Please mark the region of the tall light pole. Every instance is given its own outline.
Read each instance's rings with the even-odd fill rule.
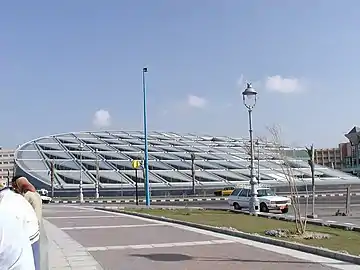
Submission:
[[[260,184],[260,145],[259,138],[256,142],[257,148],[257,162],[258,160],[257,165],[257,183]]]
[[[80,176],[79,191],[79,195],[80,203],[83,203],[84,202],[83,191],[83,180],[82,176],[83,172],[82,165],[82,151],[84,147],[84,145],[82,142],[79,146],[80,150]]]
[[[96,161],[96,174],[95,191],[95,198],[98,199],[99,197],[99,183],[100,181],[99,168],[98,151],[98,149],[95,149]]]
[[[148,170],[149,172],[148,165],[148,144],[147,123],[147,109],[146,86],[145,75],[148,71],[148,70],[145,66],[142,71],[142,76],[143,96],[143,110],[144,140],[144,160],[145,184],[145,196],[146,206],[150,206],[150,194],[149,183]]]
[[[245,106],[248,110],[249,124],[250,146],[251,161],[250,166],[250,177],[251,193],[251,197],[249,203],[249,209],[250,213],[257,214],[259,211],[259,201],[257,195],[257,188],[256,183],[257,185],[256,177],[254,171],[254,143],[253,139],[252,116],[252,111],[256,104],[257,93],[250,83],[247,83],[247,85],[246,89],[242,92],[243,98],[243,102]]]
[[[191,165],[192,181],[192,194],[194,195],[196,194],[195,183],[195,179],[196,181],[195,176],[195,154],[193,153],[191,153]]]

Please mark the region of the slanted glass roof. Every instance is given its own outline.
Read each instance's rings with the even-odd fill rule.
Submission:
[[[79,132],[55,135],[41,138],[31,141],[21,146],[15,153],[15,166],[35,179],[46,185],[50,186],[49,172],[52,161],[55,165],[55,187],[60,189],[73,188],[78,188],[81,168],[83,173],[84,188],[88,185],[94,186],[97,171],[100,176],[100,184],[109,187],[122,183],[134,187],[135,172],[130,162],[134,159],[144,160],[144,137],[142,132],[138,131],[99,131],[97,132]],[[157,187],[164,189],[183,186],[191,189],[191,170],[192,166],[191,153],[195,154],[194,166],[195,170],[196,184],[202,189],[218,184],[229,185],[229,183],[249,180],[249,173],[250,157],[247,150],[249,143],[248,139],[189,134],[180,134],[169,132],[150,132],[148,139],[150,181]],[[275,147],[263,142],[259,150],[255,144],[255,158],[260,150],[260,175],[262,183],[279,184],[286,184],[284,162]],[[339,182],[344,183],[358,183],[358,178],[345,173],[317,165],[315,168],[316,182],[322,184]],[[311,174],[307,162],[295,156],[289,155],[286,162],[292,167],[293,174],[305,181],[311,180]],[[138,168],[139,183],[143,184],[143,168]],[[255,170],[257,175],[258,163],[255,159]],[[292,153],[290,148],[286,148],[288,152]],[[81,150],[80,144],[85,145]]]

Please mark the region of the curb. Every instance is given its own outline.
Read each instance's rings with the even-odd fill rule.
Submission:
[[[226,201],[228,197],[210,197],[208,198],[184,198],[164,199],[155,199],[149,201],[152,203],[175,202],[194,202],[215,201]],[[127,199],[123,200],[86,200],[82,203],[93,203],[97,204],[108,203],[136,203],[135,199]],[[61,204],[76,204],[80,203],[80,200],[55,200],[50,202],[50,203]],[[141,199],[139,199],[139,203],[145,203],[145,200]]]
[[[110,209],[100,207],[96,207],[95,209],[104,211],[120,213],[128,215],[136,216],[155,220],[168,222],[210,231],[227,235],[264,243],[278,246],[282,247],[296,250],[320,256],[342,261],[347,262],[354,264],[360,265],[360,257],[346,254],[321,248],[314,247],[305,245],[282,240],[275,239],[268,237],[237,231],[233,231],[219,228],[211,226],[171,219],[163,217],[154,216],[147,214],[143,214],[125,211],[120,210]]]
[[[152,203],[176,202],[194,202],[217,201],[226,201],[228,197],[205,197],[203,198],[182,198],[160,199],[153,199],[149,201]],[[106,203],[135,203],[135,199],[114,200],[110,200],[105,199],[101,200],[85,200],[84,203],[93,203],[97,204]],[[339,193],[335,194],[331,193],[332,194],[316,194],[315,196],[316,198],[333,197],[343,197],[347,195],[348,194],[343,193]],[[81,202],[78,200],[55,200],[50,202],[50,203],[61,204],[77,204]],[[296,197],[301,198],[310,198],[313,196],[309,195],[304,195],[299,195]],[[360,196],[360,193],[351,193],[351,196]],[[143,203],[146,201],[140,198],[139,203]],[[284,195],[280,194],[281,196],[290,197],[290,195]]]

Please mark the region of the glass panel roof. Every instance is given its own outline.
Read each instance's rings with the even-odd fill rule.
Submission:
[[[219,160],[215,160],[217,161],[209,161],[209,163],[212,163],[219,164],[223,167],[229,169],[236,169],[243,168],[245,167],[241,164],[236,163],[231,161]]]
[[[167,166],[165,163],[158,161],[153,160],[149,160],[148,165],[149,165],[149,169],[153,171],[154,170],[168,170],[173,168],[171,166]],[[151,168],[152,167],[154,168]]]
[[[103,142],[99,139],[91,138],[93,139],[82,139],[83,142],[87,144],[103,144]]]
[[[151,155],[157,159],[164,160],[179,160],[179,157],[175,156],[176,155],[171,155],[167,153],[151,153]]]
[[[38,144],[38,147],[44,150],[59,150],[64,151],[63,145],[62,147],[61,145],[56,143],[56,144],[54,143],[52,144]],[[35,149],[33,145],[32,147],[34,149]],[[26,150],[23,148],[22,148],[22,149]]]
[[[139,151],[139,149],[132,146],[126,145],[112,145],[120,151],[123,152],[135,152]]]
[[[169,160],[167,161],[166,162],[166,163],[171,165],[172,166],[176,169],[186,169],[184,170],[189,169],[187,170],[191,169],[191,164],[190,162],[186,162],[178,160]]]
[[[18,154],[17,158],[20,159],[40,159],[42,158],[39,152],[35,150],[31,151],[30,150],[28,151],[19,151]]]
[[[74,183],[78,183],[80,180],[80,171],[61,171],[57,170],[56,173],[57,175],[64,176],[71,179],[75,180]],[[95,182],[91,180],[85,171],[82,171],[82,179],[84,183],[92,184]]]
[[[115,171],[103,170],[99,170],[99,176],[102,177],[107,178],[113,181],[126,184],[129,183],[126,178],[122,175],[118,173]],[[89,171],[94,177],[96,179],[97,172],[96,170],[93,170]]]
[[[191,160],[191,153],[179,152],[174,152],[176,153],[172,153],[172,154],[177,156],[178,158],[186,160]],[[202,158],[199,154],[195,154],[195,159],[200,159]]]
[[[99,167],[99,169],[104,170],[113,170],[113,168],[108,165],[108,164],[101,160],[98,161]],[[83,162],[82,160],[82,164],[86,167],[86,165],[92,166],[92,167],[96,168],[97,164],[96,166],[96,161],[88,160],[84,160]]]
[[[200,177],[205,179],[209,181],[220,181],[218,182],[223,181],[218,177],[217,176],[205,171],[196,171],[195,176],[197,177],[195,178],[200,178]],[[191,171],[187,171],[186,173],[191,177]],[[205,180],[199,180],[200,182]]]
[[[57,171],[60,170],[80,170],[80,165],[72,160],[54,160],[55,167]]]
[[[53,156],[55,157],[49,157],[47,158],[52,159],[56,157],[63,159],[69,159],[73,158],[66,152],[62,151],[44,151],[42,152],[46,155]]]
[[[95,154],[93,152],[87,151],[71,151],[71,154],[78,156],[79,156],[79,160],[80,158],[80,154],[84,160],[89,159],[93,159],[95,160],[96,158]]]
[[[144,154],[140,152],[123,152],[121,153],[127,156],[131,159],[142,160],[144,159]],[[149,157],[150,159],[150,156]]]
[[[178,152],[179,150],[180,149],[170,146],[158,146],[157,149],[162,149],[159,151],[174,152]]]
[[[130,158],[126,156],[121,153],[112,151],[99,151],[98,154],[99,155],[102,157],[103,157],[108,160],[126,160],[126,161],[130,159]]]
[[[188,182],[192,181],[191,177],[188,176],[188,175],[175,171],[158,171],[154,174],[156,174],[161,177],[164,177],[165,179],[165,180],[173,182]]]
[[[149,172],[149,181],[152,182],[156,183],[163,182],[163,181],[152,174],[152,172]],[[135,175],[135,171],[133,170],[129,170],[131,171],[123,171],[120,173],[130,176],[132,176],[134,179]],[[144,177],[142,172],[140,172],[142,171],[138,172],[138,177],[139,181],[143,183],[144,181]]]
[[[87,144],[87,146],[95,151],[96,150],[101,151],[99,150],[110,151],[115,151],[112,148],[106,145],[102,144]]]
[[[249,181],[249,178],[235,172],[226,170],[221,170],[223,171],[210,171],[214,174],[218,175],[218,176],[230,181]]]
[[[203,169],[224,169],[224,167],[223,167],[219,164],[218,164],[215,162],[209,163],[211,162],[200,160],[196,161],[195,160],[195,165],[198,166]]]
[[[87,132],[83,132],[85,133],[74,133],[74,134],[77,138],[81,138],[81,139],[83,138],[87,138],[91,139],[92,138],[97,138],[91,134]]]
[[[24,168],[28,168],[29,171],[34,170],[44,170],[48,171],[48,167],[45,164],[43,160],[18,160],[18,161]]]
[[[38,143],[58,143],[57,140],[53,139],[55,138],[50,137],[46,138],[43,138],[35,141]]]
[[[134,139],[130,139],[132,140],[127,140],[127,142],[131,144],[136,146],[139,145],[144,145],[144,142],[142,140]]]
[[[133,169],[131,161],[127,160],[113,160],[109,161],[109,162],[115,165],[118,169],[123,170],[129,170]]]
[[[24,145],[23,147],[21,147],[20,151],[27,150],[36,150],[35,146],[33,145],[35,144],[28,144]]]

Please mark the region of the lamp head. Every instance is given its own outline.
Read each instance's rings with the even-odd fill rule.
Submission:
[[[242,92],[243,98],[243,102],[246,107],[250,110],[251,109],[255,106],[256,102],[257,95],[257,91],[252,87],[251,83],[247,83],[247,85],[246,89]]]

